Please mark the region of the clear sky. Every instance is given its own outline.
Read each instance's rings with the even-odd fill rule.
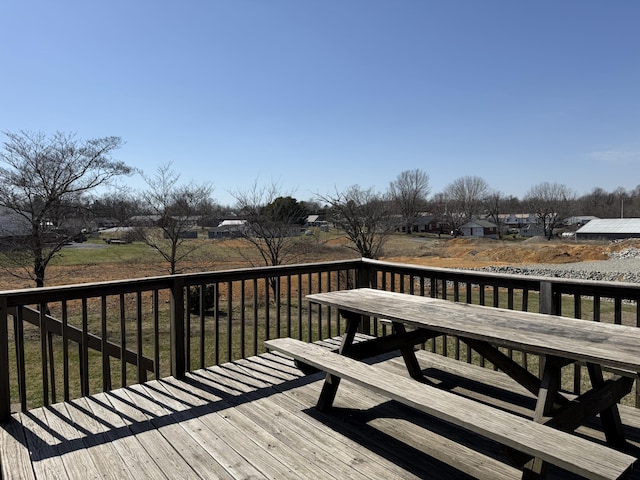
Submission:
[[[558,181],[584,195],[595,187],[632,189],[640,182],[640,0],[264,0],[53,0],[3,0],[0,6],[0,131],[76,132],[80,139],[116,135],[126,142],[116,157],[152,176],[160,164],[171,162],[185,181],[211,182],[216,200],[223,204],[235,203],[229,192],[248,191],[253,184],[279,183],[284,193],[306,200],[356,184],[384,191],[401,171],[418,168],[429,173],[433,194],[463,175],[480,175],[493,188],[522,198],[528,188],[543,181]],[[135,188],[145,187],[139,175],[126,181]]]

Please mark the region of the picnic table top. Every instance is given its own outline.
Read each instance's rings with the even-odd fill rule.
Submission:
[[[535,353],[553,355],[578,361],[582,361],[640,372],[640,356],[637,351],[640,346],[640,328],[589,321],[552,315],[475,305],[394,292],[365,288],[306,295],[309,301],[364,315],[398,321],[410,326],[483,341],[496,345],[514,348]]]

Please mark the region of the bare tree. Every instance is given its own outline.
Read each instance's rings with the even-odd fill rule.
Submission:
[[[202,245],[188,239],[188,232],[192,231],[197,224],[197,219],[206,214],[206,208],[211,204],[210,199],[212,188],[209,184],[179,184],[180,175],[172,169],[171,163],[166,163],[157,168],[155,176],[144,178],[149,188],[142,193],[142,205],[155,221],[153,225],[148,222],[137,227],[138,238],[158,252],[169,265],[169,271],[172,275],[178,273],[178,264]]]
[[[5,241],[3,250],[0,254],[0,263],[10,273],[22,277],[15,271],[16,266],[39,287],[44,286],[47,266],[63,247],[87,226],[82,216],[86,211],[83,206],[82,197],[96,188],[109,183],[115,177],[132,173],[132,169],[121,162],[111,158],[112,152],[120,147],[123,141],[118,137],[106,137],[79,141],[73,134],[58,132],[51,136],[39,133],[21,131],[17,133],[4,132],[7,138],[0,153],[0,206],[20,220],[23,229],[20,235],[10,235],[16,242]]]
[[[524,202],[537,217],[538,223],[543,230],[544,235],[550,240],[552,238],[553,232],[565,219],[571,215],[574,210],[576,196],[575,192],[565,185],[557,183],[544,182],[530,188],[524,198]]]
[[[88,208],[91,210],[93,218],[99,221],[113,223],[118,226],[122,227],[127,226],[132,218],[140,213],[140,205],[138,199],[135,198],[134,194],[124,187],[119,188],[92,199]]]
[[[462,223],[468,222],[475,216],[479,214],[482,208],[482,203],[489,191],[489,186],[485,180],[476,176],[465,176],[457,179],[447,187],[447,193],[449,200],[449,207],[450,217],[455,215],[456,217],[460,218]]]
[[[296,247],[300,230],[306,218],[306,210],[297,200],[290,195],[282,193],[279,185],[273,183],[267,186],[259,186],[256,181],[251,189],[245,192],[237,192],[233,194],[237,202],[236,208],[241,216],[246,220],[246,228],[243,233],[243,238],[257,250],[265,265],[270,266],[281,265],[295,257]]]
[[[503,214],[505,213],[506,203],[505,197],[503,193],[497,190],[493,190],[486,195],[483,202],[488,216],[497,228],[498,236],[501,240],[504,227]]]
[[[329,205],[331,221],[345,232],[346,236],[354,244],[350,247],[365,258],[378,258],[387,239],[394,230],[394,226],[390,220],[392,212],[391,202],[385,195],[377,193],[371,188],[365,190],[356,185],[350,187],[344,192],[337,192],[332,196],[319,196],[320,199]]]
[[[422,211],[426,208],[427,202],[427,198],[430,192],[429,181],[429,177],[427,173],[418,169],[402,171],[395,180],[390,183],[389,191],[397,209],[403,218],[403,222],[406,228],[406,233],[411,234],[413,230],[413,226]]]

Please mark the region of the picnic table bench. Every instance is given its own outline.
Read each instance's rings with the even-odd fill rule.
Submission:
[[[604,381],[602,367],[612,367],[633,372],[640,372],[640,359],[637,352],[640,341],[640,332],[637,328],[602,324],[554,316],[471,305],[423,297],[369,289],[351,290],[308,295],[309,301],[335,307],[348,322],[338,354],[294,339],[274,339],[266,342],[267,348],[285,353],[300,362],[328,373],[316,407],[321,410],[331,409],[341,377],[433,416],[497,441],[521,454],[524,478],[544,478],[548,463],[591,479],[619,479],[634,466],[636,458],[614,449],[625,444],[617,403],[631,390],[633,378],[619,375]],[[500,369],[537,396],[534,418],[525,418],[437,388],[421,382],[422,374],[414,352],[414,345],[442,334],[454,335],[484,356]],[[577,361],[586,363],[592,383],[592,389],[575,398],[568,398],[560,392],[560,371],[563,365]],[[352,343],[363,315],[391,321],[393,334],[358,344]],[[358,360],[399,349],[411,378],[389,373]],[[542,378],[536,377],[500,351],[497,347],[509,347],[542,355],[545,359]],[[599,414],[608,445],[602,445],[572,434],[576,428]]]

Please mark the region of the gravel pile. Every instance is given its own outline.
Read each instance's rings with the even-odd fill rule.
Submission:
[[[609,260],[561,264],[540,264],[520,266],[494,266],[478,269],[479,270],[500,273],[529,275],[547,277],[565,278],[587,280],[612,281],[640,283],[640,249],[632,248],[610,254]]]

